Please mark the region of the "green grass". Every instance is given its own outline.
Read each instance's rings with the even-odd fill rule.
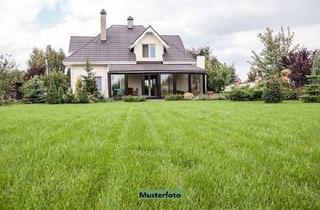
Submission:
[[[38,209],[82,209],[86,208],[107,209],[259,209],[320,209],[320,105],[295,102],[287,102],[279,104],[266,104],[259,102],[231,102],[227,101],[171,102],[160,101],[158,102],[132,103],[119,102],[103,104],[71,105],[14,105],[0,107],[0,209],[21,209],[25,208]],[[179,189],[184,192],[183,199],[177,200],[138,200],[139,189]]]

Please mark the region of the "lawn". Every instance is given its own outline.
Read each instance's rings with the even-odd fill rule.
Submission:
[[[81,105],[13,105],[0,107],[0,209],[21,209],[25,208],[38,209],[82,209],[86,208],[107,209],[229,209],[320,209],[320,105],[295,102],[286,102],[279,104],[267,104],[260,102],[234,102],[224,101],[174,102],[158,101],[156,102],[132,103],[119,102]],[[182,199],[145,200],[139,199],[138,192],[142,189],[180,189],[183,193]]]

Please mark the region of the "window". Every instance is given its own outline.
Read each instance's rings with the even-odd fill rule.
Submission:
[[[155,48],[155,44],[143,44],[142,47],[143,53],[143,57],[146,58],[155,58],[156,49]]]
[[[123,74],[112,74],[111,77],[111,84],[112,96],[115,97],[123,96],[124,95],[125,87],[125,75]]]
[[[96,84],[97,90],[100,91],[102,90],[102,77],[98,76],[96,77],[94,77]]]
[[[203,76],[200,74],[192,74],[191,77],[191,88],[192,92],[194,95],[198,95],[203,93]]]
[[[164,97],[168,95],[173,93],[173,75],[171,74],[161,74],[161,97]]]

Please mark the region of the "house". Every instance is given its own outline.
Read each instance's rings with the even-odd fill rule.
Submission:
[[[162,98],[169,94],[182,94],[186,92],[193,92],[195,95],[204,93],[206,90],[205,56],[199,55],[196,60],[187,54],[183,43],[179,35],[161,35],[151,26],[145,27],[141,25],[135,25],[134,20],[131,16],[127,18],[127,25],[112,25],[106,28],[107,22],[107,15],[105,10],[100,11],[101,32],[96,36],[70,36],[69,54],[63,63],[70,72],[71,80],[71,86],[74,91],[77,78],[86,74],[84,67],[87,59],[93,67],[93,70],[98,89],[107,97],[116,97],[124,95],[134,95],[145,96],[149,98]]]

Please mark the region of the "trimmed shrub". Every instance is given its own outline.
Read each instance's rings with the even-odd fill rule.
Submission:
[[[37,76],[29,80],[22,86],[23,100],[26,103],[43,103],[46,101],[45,98],[45,90],[43,82]]]
[[[123,96],[122,99],[123,100],[126,102],[145,102],[146,100],[146,98],[142,96]]]
[[[251,89],[251,100],[258,101],[262,100],[263,93],[263,89],[262,88],[256,89],[254,89],[250,88],[249,93]]]
[[[228,94],[229,99],[235,101],[249,101],[251,99],[251,95],[247,89],[248,88],[235,88],[231,90]]]
[[[284,98],[284,96],[282,90],[281,84],[279,80],[275,78],[271,78],[273,79],[269,79],[266,83],[266,86],[263,93],[263,100],[267,103],[280,103]]]
[[[85,85],[80,77],[77,80],[76,84],[75,97],[77,102],[80,103],[89,103],[89,100],[87,91]]]
[[[170,94],[166,96],[165,99],[165,100],[169,101],[184,100],[184,96],[180,94]]]
[[[183,96],[185,100],[192,100],[194,96],[194,94],[192,93],[185,93]]]
[[[49,104],[57,104],[61,102],[59,95],[59,94],[56,87],[54,82],[52,80],[47,93],[46,102]]]
[[[233,88],[229,93],[228,91],[227,95],[230,100],[237,101],[257,101],[262,100],[263,90],[262,88],[256,89],[247,87],[243,87],[241,88]]]

